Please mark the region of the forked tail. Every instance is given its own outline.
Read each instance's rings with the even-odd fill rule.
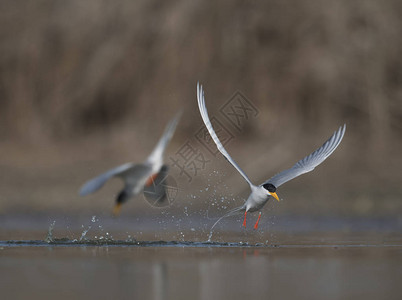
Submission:
[[[228,211],[228,212],[217,220],[213,225],[210,230],[209,239],[208,237],[208,242],[212,241],[211,240],[212,235],[214,227],[224,218],[238,214],[240,212],[245,210],[245,205],[242,206],[238,207],[237,207]]]

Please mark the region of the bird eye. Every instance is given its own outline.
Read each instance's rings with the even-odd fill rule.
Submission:
[[[267,190],[272,193],[276,192],[276,188],[273,184],[269,183],[265,184],[262,186]]]

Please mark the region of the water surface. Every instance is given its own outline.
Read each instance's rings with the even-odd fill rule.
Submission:
[[[133,224],[108,220],[92,222],[91,218],[86,222],[51,220],[37,222],[29,221],[30,227],[25,227],[15,220],[3,221],[0,245],[0,297],[4,299],[233,299],[402,299],[402,237],[398,222],[366,220],[359,223],[354,220],[349,227],[347,220],[320,221],[309,225],[298,219],[289,220],[281,219],[282,227],[263,228],[258,232],[242,229],[236,221],[223,224],[213,241],[206,242],[208,232],[201,226],[197,227],[181,225],[179,235],[177,227],[168,225],[159,236],[150,224],[144,224],[134,230],[129,228]],[[160,239],[168,236],[178,238]]]

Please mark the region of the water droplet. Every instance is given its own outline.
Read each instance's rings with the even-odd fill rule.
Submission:
[[[53,229],[55,225],[56,221],[53,221],[49,226],[47,235],[45,239],[46,242],[49,243],[53,242],[54,241],[53,236]]]
[[[83,231],[81,234],[81,236],[79,240],[79,241],[83,241],[86,240],[86,236],[87,232],[91,229],[91,226],[88,226],[88,229],[84,230]]]

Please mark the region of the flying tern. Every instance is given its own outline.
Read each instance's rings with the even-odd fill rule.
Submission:
[[[164,163],[163,157],[165,150],[169,143],[174,133],[182,112],[180,112],[169,122],[162,136],[154,149],[145,162],[139,164],[127,163],[114,168],[90,180],[84,184],[80,190],[80,195],[83,196],[90,194],[98,190],[110,179],[114,177],[117,177],[123,180],[124,186],[116,198],[116,203],[113,210],[115,216],[119,214],[123,203],[143,191],[147,193],[148,196],[153,193],[152,198],[159,202],[164,201],[166,194],[165,188],[154,186],[159,182],[165,178],[167,173],[168,167]]]
[[[251,191],[250,195],[242,206],[233,209],[215,222],[211,229],[210,238],[212,234],[212,230],[221,219],[244,211],[244,217],[243,226],[246,227],[246,221],[247,213],[259,211],[259,215],[253,229],[258,229],[258,225],[261,215],[261,209],[269,200],[272,195],[279,202],[279,198],[276,192],[278,187],[287,182],[301,175],[312,171],[327,158],[331,155],[341,142],[344,136],[346,128],[345,124],[338,129],[322,146],[309,155],[299,161],[289,169],[283,171],[275,175],[258,186],[254,185],[246,174],[230,156],[221,143],[212,126],[208,115],[204,97],[204,92],[202,86],[198,82],[197,87],[197,97],[199,110],[203,121],[218,149],[227,160],[242,176],[246,180],[250,187]]]

